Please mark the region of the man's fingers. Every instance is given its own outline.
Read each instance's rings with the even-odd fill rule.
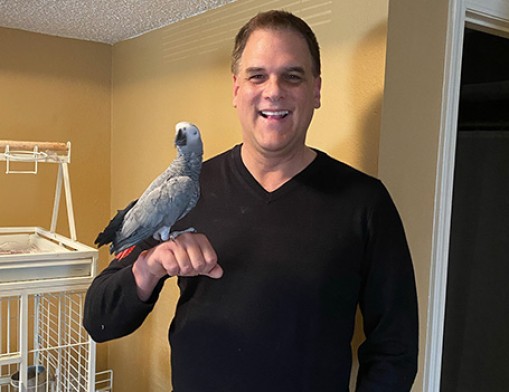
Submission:
[[[171,253],[171,257],[168,256],[166,268],[169,275],[188,276],[204,275],[217,278],[222,277],[222,268],[217,265],[217,254],[208,240],[203,234],[184,233],[172,241],[166,242],[167,251]]]
[[[222,267],[218,264],[217,264],[207,273],[202,275],[204,275],[214,279],[218,279],[222,277],[223,275],[223,271]]]
[[[176,275],[181,276],[186,276],[197,275],[194,272],[194,267],[188,249],[182,246],[175,240],[170,243],[173,258],[172,263],[176,264],[175,268],[178,270]]]

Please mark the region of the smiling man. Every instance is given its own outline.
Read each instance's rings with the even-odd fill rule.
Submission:
[[[317,154],[305,145],[306,134],[315,109],[320,107],[320,98],[321,78],[313,63],[306,41],[299,32],[288,29],[258,29],[252,32],[246,43],[241,57],[233,67],[234,77],[233,102],[238,114],[243,133],[242,160],[248,169],[266,190],[274,190],[310,164]]]
[[[321,84],[319,47],[313,32],[303,20],[287,12],[271,11],[256,15],[238,32],[232,57],[233,99],[242,131],[243,143],[204,163],[200,183],[202,195],[195,209],[180,222],[181,227],[195,227],[199,233],[186,233],[171,241],[159,243],[150,238],[123,259],[115,259],[94,281],[87,294],[84,323],[94,340],[103,341],[127,335],[138,328],[152,309],[167,277],[177,277],[181,293],[169,332],[174,392],[336,392],[349,390],[351,363],[351,343],[357,306],[362,310],[366,339],[358,353],[360,366],[356,390],[366,392],[401,392],[410,390],[415,376],[417,363],[417,303],[412,263],[401,221],[392,200],[382,183],[306,145],[306,135],[315,109],[319,108]]]

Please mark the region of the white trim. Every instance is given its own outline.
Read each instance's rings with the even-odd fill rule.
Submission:
[[[467,10],[471,10],[475,13],[480,15],[484,14],[492,19],[507,19],[509,16],[509,2],[506,0],[464,0],[465,6]]]
[[[442,115],[438,156],[435,201],[432,259],[430,279],[430,294],[428,312],[425,367],[424,372],[424,392],[439,392],[440,388],[442,361],[448,264],[452,208],[452,196],[453,188],[459,94],[461,83],[461,65],[464,29],[466,24],[496,32],[507,37],[509,33],[509,2],[505,0],[450,0],[449,17],[446,44]]]
[[[466,23],[467,27],[483,31],[493,34],[501,36],[505,38],[509,38],[509,9],[507,10],[507,14],[505,17],[500,15],[496,16],[486,12],[480,12],[467,8],[466,13]],[[507,4],[509,5],[509,1]]]
[[[463,36],[465,21],[465,6],[461,0],[451,0],[450,5],[447,35],[442,108],[442,117],[439,141],[434,216],[434,225],[431,272],[430,277],[430,294],[428,310],[427,339],[424,375],[424,391],[435,392],[440,392],[440,383],[446,296],[449,246],[450,228],[452,209],[452,195],[456,140],[456,135],[461,77],[461,65]]]

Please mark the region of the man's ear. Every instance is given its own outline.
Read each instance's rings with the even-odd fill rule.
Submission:
[[[233,97],[232,104],[233,102],[233,107],[235,107],[237,106],[236,101],[238,90],[239,89],[238,80],[237,76],[234,74],[232,75],[233,83]]]
[[[322,80],[320,76],[316,78],[315,77],[314,94],[313,92],[314,98],[314,108],[316,109],[320,108],[321,104],[321,88]]]

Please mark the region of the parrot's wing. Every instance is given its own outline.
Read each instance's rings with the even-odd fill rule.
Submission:
[[[125,248],[128,244],[132,245],[148,237],[153,234],[162,227],[166,226],[171,227],[175,222],[186,214],[189,210],[193,208],[197,200],[198,184],[190,178],[185,176],[179,176],[170,179],[148,193],[143,195],[125,217],[123,226],[117,238],[116,248]]]
[[[164,182],[168,181],[171,177],[175,175],[173,165],[174,167],[174,163],[173,162],[170,166],[151,182],[140,197],[140,198],[147,194],[147,195],[153,191],[155,189],[159,188]]]

